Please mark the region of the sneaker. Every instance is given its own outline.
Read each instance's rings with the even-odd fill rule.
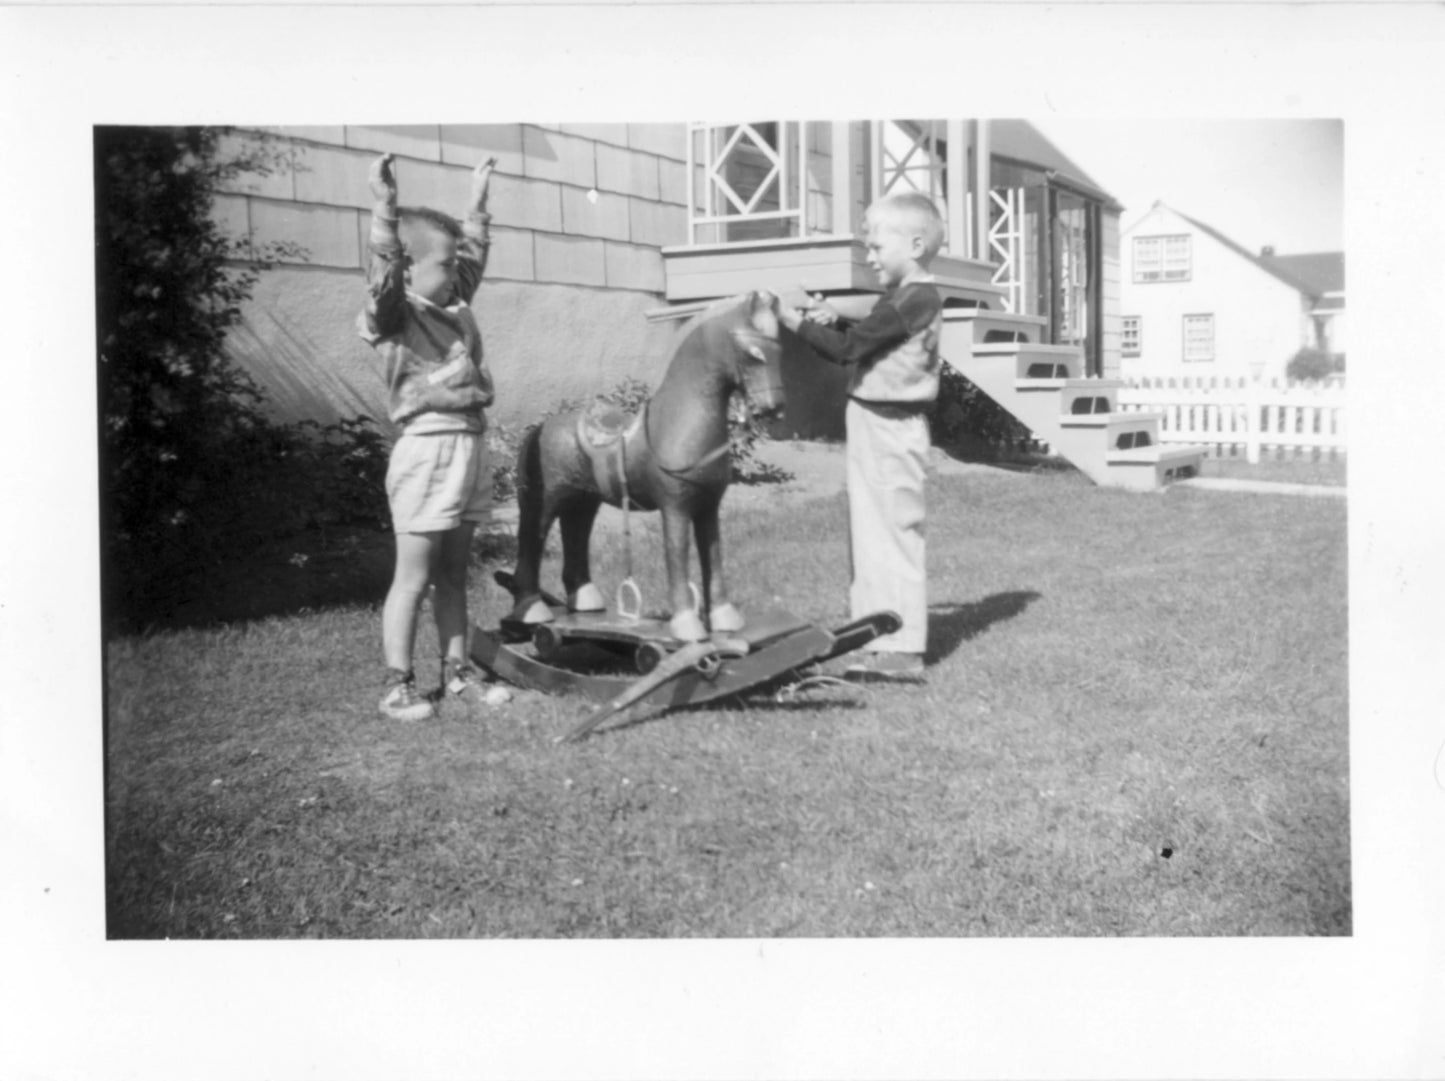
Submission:
[[[385,693],[379,703],[379,711],[393,721],[414,722],[428,720],[435,716],[436,710],[432,702],[417,690],[413,673],[389,669]]]
[[[861,660],[849,665],[845,671],[845,677],[856,681],[922,681],[924,677],[924,666],[922,654],[917,653],[886,651],[866,653]]]
[[[442,679],[444,691],[447,696],[459,699],[471,707],[481,706],[494,707],[510,701],[512,696],[507,688],[497,683],[488,683],[482,671],[468,661],[461,661],[451,658],[445,658],[442,663]]]

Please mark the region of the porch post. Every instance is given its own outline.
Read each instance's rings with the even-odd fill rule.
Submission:
[[[974,194],[974,245],[973,258],[990,263],[988,238],[991,206],[990,147],[988,120],[979,119],[975,121],[973,188]]]
[[[949,252],[966,258],[969,254],[967,243],[967,227],[968,207],[966,198],[968,153],[964,122],[960,120],[946,120],[946,144],[948,148],[946,200],[946,217],[948,228],[947,244]]]
[[[832,183],[832,213],[831,232],[836,235],[854,235],[853,208],[855,201],[854,179],[855,164],[852,157],[852,128],[850,122],[831,123]]]

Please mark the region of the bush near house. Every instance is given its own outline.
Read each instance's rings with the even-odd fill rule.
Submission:
[[[211,215],[215,195],[225,183],[243,174],[265,175],[277,168],[282,151],[266,136],[249,135],[228,150],[229,129],[208,127],[100,127],[95,131],[97,346],[101,428],[105,606],[111,620],[166,606],[166,597],[182,580],[211,570],[266,540],[309,528],[384,521],[385,442],[369,417],[359,416],[324,426],[312,422],[284,425],[268,419],[266,393],[225,351],[226,335],[241,321],[241,307],[271,259],[304,256],[295,245],[275,244],[254,251],[245,239],[226,235]]]
[[[1289,380],[1302,382],[1323,380],[1332,375],[1345,372],[1345,355],[1306,347],[1300,349],[1289,362],[1285,373]]]
[[[933,444],[959,457],[994,460],[1027,443],[1032,437],[1030,430],[965,377],[949,366],[942,365],[939,395],[930,417]]]

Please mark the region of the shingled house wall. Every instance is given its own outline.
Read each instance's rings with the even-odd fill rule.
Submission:
[[[364,297],[364,271],[370,204],[366,170],[379,152],[393,153],[402,204],[434,206],[458,215],[466,207],[472,166],[489,155],[498,158],[490,196],[494,242],[485,280],[473,304],[500,393],[493,417],[505,423],[528,423],[562,399],[602,391],[629,375],[656,384],[676,333],[674,322],[650,323],[645,314],[663,305],[662,247],[686,242],[686,125],[622,123],[278,127],[253,129],[279,138],[283,167],[268,177],[243,177],[217,197],[215,214],[229,232],[260,249],[270,241],[289,241],[305,249],[304,260],[284,260],[263,274],[228,347],[268,392],[279,418],[329,421],[360,412],[383,418],[385,394],[376,355],[357,338],[355,320]]]

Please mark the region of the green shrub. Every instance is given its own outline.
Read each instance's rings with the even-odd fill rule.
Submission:
[[[1028,442],[1032,438],[1029,429],[985,394],[975,384],[945,364],[942,369],[939,395],[930,418],[933,443],[943,450],[975,456],[990,456],[1015,448]]]
[[[760,458],[757,452],[758,444],[770,438],[765,428],[736,397],[729,407],[728,429],[733,482],[743,484],[775,483],[792,479],[789,472]]]
[[[1317,349],[1301,348],[1290,361],[1286,370],[1287,378],[1294,381],[1320,381],[1332,375],[1345,372],[1345,354],[1336,354]]]
[[[236,326],[260,273],[278,257],[304,258],[296,244],[252,245],[222,232],[210,210],[223,184],[242,174],[266,175],[282,165],[286,149],[271,136],[248,135],[227,144],[228,128],[97,127],[94,136],[98,379],[103,457],[101,517],[107,606],[116,617],[137,606],[154,607],[163,590],[263,541],[307,528],[387,521],[383,484],[387,446],[369,418],[358,417],[323,426],[312,422],[282,426],[267,418],[265,393],[225,350],[226,335]]]
[[[522,438],[534,425],[519,427],[492,422],[489,426],[487,434],[487,443],[492,462],[493,498],[495,502],[504,503],[515,499],[517,493],[516,472],[516,461]]]
[[[633,414],[639,411],[652,396],[653,388],[645,381],[628,375],[610,389],[598,395],[600,399],[616,406],[628,414]]]

